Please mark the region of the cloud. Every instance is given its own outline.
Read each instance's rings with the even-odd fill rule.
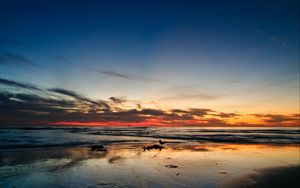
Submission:
[[[122,78],[127,79],[133,79],[133,77],[128,75],[124,74],[109,70],[105,71],[98,71],[99,73],[109,76]]]
[[[59,100],[43,98],[35,94],[13,93],[0,93],[0,119],[2,119],[3,123],[6,124],[20,122],[27,124],[29,122],[36,121],[39,123],[47,121],[46,117],[48,118],[54,115],[54,114],[58,114],[62,115],[68,110],[74,108],[74,103],[70,101]]]
[[[63,56],[58,56],[57,55],[56,60],[59,61],[67,63],[71,63],[71,61],[67,58],[66,58]]]
[[[188,113],[188,111],[187,110],[177,109],[172,109],[171,111],[174,113]]]
[[[100,106],[102,110],[108,111],[110,110],[110,106],[107,102],[100,100],[96,101],[83,96],[73,91],[59,88],[54,88],[52,89],[48,89],[48,91],[50,91],[63,95],[67,96],[72,97],[78,101],[83,103],[87,103],[91,104],[93,109],[99,109]]]
[[[266,123],[271,124],[283,124],[281,125],[288,124],[296,124],[296,125],[300,123],[299,114],[286,115],[278,114],[250,114],[253,116],[260,119]]]
[[[0,79],[0,85],[7,85],[16,88],[15,90],[4,88],[0,89],[0,120],[7,123],[15,123],[21,121],[23,118],[23,123],[29,123],[33,121],[46,122],[68,120],[80,120],[77,118],[89,119],[93,120],[93,114],[101,113],[109,111],[110,105],[104,101],[98,100],[93,100],[82,96],[73,91],[57,88],[53,89],[43,90],[37,87],[17,82],[4,79]],[[72,98],[64,98],[62,95],[68,96]],[[49,91],[53,92],[49,96]]]
[[[103,124],[111,124],[111,122],[116,122],[135,125],[142,123],[142,125],[190,125],[185,122],[190,121],[195,119],[195,117],[203,117],[213,111],[209,109],[200,109],[194,108],[186,110],[177,109],[166,111],[159,109],[144,108],[142,107],[135,109],[124,109],[120,108],[116,111],[104,110],[102,109],[109,109],[113,107],[113,104],[107,101],[98,102],[83,96],[73,91],[57,88],[56,88],[46,90],[55,93],[53,94],[58,94],[54,99],[44,94],[46,96],[41,96],[35,93],[33,89],[30,93],[21,93],[1,92],[0,99],[0,104],[1,114],[0,119],[7,124],[12,123],[10,124],[26,123],[39,124],[42,122],[52,123],[53,122],[71,122],[69,121],[85,123],[86,122],[99,122]],[[123,102],[123,100],[114,97],[109,98],[115,103]],[[24,86],[19,84],[21,83],[14,82],[15,87]],[[73,98],[74,99],[69,99],[62,96],[63,95]],[[18,117],[16,122],[16,117]]]
[[[139,111],[140,114],[147,115],[158,116],[162,116],[166,114],[163,110],[156,109],[152,109],[146,108],[147,109],[143,109]]]
[[[4,64],[9,64],[18,65],[20,64],[32,66],[38,66],[38,65],[29,59],[21,55],[13,53],[0,53],[0,65],[1,63]]]
[[[206,126],[217,126],[215,127],[220,126],[228,126],[229,124],[225,121],[221,119],[213,118],[208,118],[208,120],[207,118],[203,124]]]
[[[107,100],[95,100],[84,96],[74,91],[60,88],[44,89],[32,85],[0,78],[0,85],[9,86],[17,89],[13,89],[6,87],[0,87],[0,125],[41,125],[45,124],[82,125],[106,125],[119,126],[123,125],[142,126],[232,126],[236,125],[241,126],[254,126],[251,124],[229,124],[227,120],[241,115],[235,113],[226,113],[204,108],[196,108],[182,109],[178,108],[166,110],[155,108],[145,108],[140,102],[137,108],[137,101],[133,101],[122,98],[115,97],[111,97]],[[283,125],[287,126],[292,125],[296,125],[297,121],[299,122],[299,114],[285,115],[263,114],[256,114],[251,115],[264,120],[265,124],[259,126],[272,125]],[[124,104],[133,103],[130,108]]]
[[[256,29],[255,32],[258,34],[266,37],[270,40],[276,42],[281,45],[283,45],[281,46],[290,50],[295,51],[296,49],[296,47],[291,44],[282,37],[278,36],[275,36],[267,32],[260,29]],[[252,28],[254,28],[253,26]]]
[[[87,98],[83,97],[75,92],[73,91],[68,90],[59,88],[55,88],[51,89],[47,89],[50,91],[60,94],[75,98],[76,99],[81,101],[85,101],[85,100],[89,101]]]
[[[111,70],[99,70],[98,73],[108,76],[113,77],[124,79],[137,81],[152,82],[157,82],[161,81],[159,79],[149,78],[133,75],[125,73],[122,73]]]
[[[215,116],[223,118],[232,118],[240,116],[240,114],[236,113],[228,113],[220,112],[216,114],[213,114],[213,116]]]
[[[202,116],[211,110],[205,109],[193,109],[187,110],[184,114],[175,112],[179,110],[164,111],[166,110],[139,107],[141,108],[124,109],[120,108],[114,111],[109,110],[114,107],[115,102],[123,102],[120,99],[112,97],[113,102],[101,100],[93,100],[83,96],[73,91],[57,88],[37,91],[32,88],[29,92],[15,93],[9,90],[4,91],[0,91],[0,116],[1,124],[35,124],[61,122],[99,122],[103,124],[110,124],[113,122],[117,122],[125,124],[160,125],[171,125],[176,122],[176,124],[184,123],[187,120],[193,120],[195,116]],[[13,86],[23,88],[23,84],[15,82]],[[52,93],[49,95],[49,90]]]
[[[23,83],[10,80],[6,79],[0,77],[0,85],[3,85],[15,87],[26,89],[33,90],[40,90],[39,88],[31,84],[27,84]]]
[[[121,104],[127,101],[126,99],[117,97],[110,97],[109,99],[115,103]]]
[[[214,112],[213,110],[209,109],[193,108],[191,108],[187,110],[177,109],[173,109],[171,110],[172,112],[178,114],[176,113],[182,114],[186,114],[198,116],[204,116],[209,114],[209,112]]]
[[[194,99],[199,100],[215,100],[221,98],[222,96],[214,94],[206,93],[199,93],[195,94],[180,94],[172,96],[162,98],[165,100],[196,100]]]
[[[252,24],[247,23],[245,20],[241,20],[241,19],[233,15],[229,15],[233,21],[237,23],[241,26],[245,27],[250,31],[258,35],[260,35],[271,41],[276,42],[277,44],[282,46],[282,47],[295,52],[296,48],[295,46],[291,44],[282,37],[280,36],[276,36],[270,33],[263,30]],[[224,10],[217,8],[219,9],[215,9],[220,13],[224,15],[221,16],[225,16],[228,17],[228,13],[225,13]]]
[[[189,114],[198,116],[202,116],[206,115],[210,112],[214,112],[210,109],[206,109],[194,108],[190,108],[189,110]]]

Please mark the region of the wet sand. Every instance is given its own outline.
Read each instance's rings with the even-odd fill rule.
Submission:
[[[298,183],[297,175],[296,171],[299,170],[299,147],[296,145],[273,145],[251,144],[225,144],[188,142],[164,144],[164,148],[160,150],[144,150],[143,147],[153,144],[152,142],[138,143],[129,143],[113,143],[105,145],[106,151],[91,151],[90,146],[36,148],[32,149],[7,150],[1,151],[0,158],[0,187],[46,187],[84,187],[88,188],[111,187],[135,187],[139,188],[144,187],[274,187],[274,182],[278,181],[282,183],[277,185],[281,185],[286,184],[290,186],[291,182]],[[276,181],[272,181],[275,177]]]
[[[276,187],[280,187],[299,188],[300,186],[300,166],[283,166],[285,167],[281,167],[262,169],[256,170],[256,172],[251,173],[247,175],[240,177],[237,178],[229,182],[227,182],[220,186],[220,187],[225,188],[255,188]]]

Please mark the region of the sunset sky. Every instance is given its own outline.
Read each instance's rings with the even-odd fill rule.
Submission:
[[[44,125],[48,124],[63,125],[172,126],[299,126],[299,0],[275,1],[239,1],[145,0],[141,1],[123,0],[98,1],[94,0],[75,1],[65,0],[35,0],[0,0],[0,125]]]

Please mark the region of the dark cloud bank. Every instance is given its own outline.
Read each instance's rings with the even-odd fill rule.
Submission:
[[[218,112],[211,109],[191,108],[186,110],[182,109],[172,109],[168,111],[156,109],[143,108],[143,104],[135,104],[136,108],[129,108],[125,105],[131,101],[124,99],[126,98],[111,97],[107,100],[96,100],[88,98],[76,92],[60,88],[43,89],[31,84],[0,78],[0,125],[4,126],[9,125],[32,125],[51,124],[59,122],[79,122],[83,123],[92,122],[97,122],[104,125],[116,125],[108,123],[115,122],[123,123],[121,125],[139,125],[182,126],[233,126],[227,123],[227,119],[241,116],[237,113],[230,113]],[[262,126],[266,125],[279,126],[296,126],[299,122],[299,114],[289,115],[257,114],[252,115],[261,119],[267,124],[262,125],[240,124],[235,124],[238,126]]]

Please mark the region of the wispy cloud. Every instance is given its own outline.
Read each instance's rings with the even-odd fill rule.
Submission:
[[[277,44],[282,46],[282,47],[295,52],[297,48],[281,36],[277,36],[258,27],[252,24],[247,23],[246,21],[239,18],[237,16],[228,14],[228,12],[225,13],[222,9],[218,8],[216,10],[224,16],[228,17],[229,16],[233,21],[237,23],[242,27],[246,27],[249,31],[262,36],[269,40],[277,43]]]
[[[197,93],[195,94],[181,94],[165,97],[162,99],[167,100],[192,100],[190,99],[197,100],[215,100],[221,98],[222,96],[214,94],[208,93]]]
[[[213,116],[220,117],[225,119],[226,118],[234,118],[242,115],[238,114],[239,113],[230,113],[218,112],[220,113],[213,114]]]
[[[109,99],[115,103],[121,104],[125,102],[126,102],[128,101],[124,98],[116,97],[110,97]]]
[[[110,70],[102,71],[101,70],[98,72],[107,76],[117,77],[127,79],[132,79],[135,78],[131,76],[126,74],[120,73],[113,71]]]
[[[56,56],[55,60],[56,59],[58,61],[66,63],[71,63],[73,62],[69,59],[63,56]]]
[[[300,123],[299,114],[286,115],[278,114],[250,114],[253,116],[257,118],[259,118],[263,120],[264,122],[274,124],[290,123],[294,123],[298,124]]]
[[[5,64],[20,65],[20,64],[32,66],[38,66],[38,65],[29,59],[19,54],[13,53],[0,53],[0,64]]]
[[[100,100],[96,101],[83,96],[73,91],[59,88],[54,88],[52,89],[48,89],[48,91],[51,91],[56,93],[59,94],[67,96],[72,97],[78,101],[80,102],[87,103],[91,104],[92,106],[91,107],[95,110],[97,108],[101,107],[102,110],[108,111],[110,110],[110,106],[107,102]]]
[[[87,100],[88,100],[88,99],[73,91],[59,88],[55,88],[51,89],[47,89],[50,91],[60,94],[75,98],[75,99],[84,101]]]
[[[31,84],[24,83],[18,82],[15,81],[2,78],[0,78],[0,85],[4,85],[8,86],[17,87],[25,89],[36,90],[40,90],[39,88]]]
[[[136,81],[153,82],[157,82],[161,81],[159,79],[143,77],[142,76],[132,75],[127,73],[123,73],[112,70],[100,70],[97,72],[106,76],[114,77],[123,79]]]

